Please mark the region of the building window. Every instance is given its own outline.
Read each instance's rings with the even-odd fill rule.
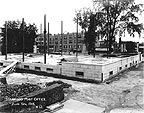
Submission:
[[[69,40],[69,43],[72,43],[72,40]]]
[[[64,41],[64,44],[67,44],[67,41]]]
[[[36,40],[37,41],[39,41],[38,37]]]
[[[0,66],[3,66],[3,63],[0,62]]]
[[[77,77],[84,77],[84,72],[76,71],[75,74]]]
[[[64,48],[67,48],[66,44],[65,46],[64,44]]]
[[[69,35],[69,39],[72,39],[74,37],[70,36]]]
[[[72,48],[72,45],[69,45],[69,48]]]
[[[43,38],[39,38],[39,41],[43,41]]]
[[[40,71],[42,69],[39,67],[35,67],[35,70]]]
[[[64,36],[64,39],[67,40],[67,38],[68,37]]]
[[[119,70],[122,70],[122,67],[119,67]]]
[[[59,39],[57,38],[56,36],[55,40]]]
[[[109,75],[113,75],[113,71],[111,71],[110,70]]]
[[[55,42],[55,44],[58,44],[58,42]]]
[[[24,65],[24,69],[29,69],[29,66],[28,65]]]
[[[46,72],[47,71],[53,72],[53,69],[49,68],[46,68]]]

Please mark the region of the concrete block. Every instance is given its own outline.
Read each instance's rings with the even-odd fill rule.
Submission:
[[[103,76],[103,80],[105,80],[109,78],[110,77],[108,73]]]
[[[81,68],[87,69],[88,67],[88,66],[83,64],[82,66],[81,64]]]
[[[75,64],[74,67],[77,68],[81,68],[81,64]]]
[[[93,76],[95,74],[91,72],[86,72],[88,73],[84,73],[88,76]]]
[[[96,74],[95,73],[94,78],[101,79],[101,75],[100,74]]]

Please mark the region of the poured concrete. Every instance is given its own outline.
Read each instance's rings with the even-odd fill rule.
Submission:
[[[64,103],[64,107],[61,109],[55,112],[56,113],[104,113],[102,112],[106,109],[101,107],[100,107],[85,103],[75,100],[71,99],[69,100]]]

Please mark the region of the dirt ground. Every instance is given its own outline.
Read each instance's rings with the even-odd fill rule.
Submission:
[[[79,91],[71,95],[69,95],[69,98],[75,99],[80,101],[92,104],[106,108],[106,110],[107,112],[113,109],[118,108],[129,108],[140,109],[144,109],[144,96],[143,98],[144,92],[144,63],[142,63],[138,66],[140,67],[134,68],[134,67],[120,74],[121,77],[117,79],[113,80],[114,81],[108,84],[104,83],[103,83],[99,85],[94,84],[82,83],[73,85],[73,88]]]
[[[50,82],[56,80],[60,80],[67,83],[72,85],[72,88],[67,90],[66,98],[74,99],[79,101],[84,102],[98,106],[105,108],[105,113],[109,113],[112,109],[121,108],[128,108],[139,109],[144,110],[144,96],[143,98],[144,92],[144,62],[137,67],[134,67],[120,74],[119,77],[117,77],[110,82],[109,84],[105,83],[98,84],[90,83],[86,83],[77,81],[73,81],[69,80],[61,79],[50,77],[39,76],[37,75],[25,73],[13,73],[7,76],[7,79],[8,83],[18,83],[29,82],[37,84],[38,83],[43,83],[40,85],[42,85],[46,82]]]

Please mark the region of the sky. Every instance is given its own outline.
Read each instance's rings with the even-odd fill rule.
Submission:
[[[50,33],[54,34],[61,33],[61,21],[63,21],[63,31],[64,33],[71,32],[76,32],[76,25],[73,20],[73,19],[75,16],[75,11],[80,9],[84,7],[91,7],[92,9],[93,3],[92,5],[92,0],[0,0],[0,27],[2,27],[5,22],[5,21],[12,20],[19,20],[21,21],[23,17],[26,23],[31,23],[31,24],[35,23],[38,29],[38,33],[40,33],[40,24],[42,24],[43,26],[44,20],[44,16],[46,13],[46,18],[47,24],[49,21]],[[136,3],[143,3],[144,5],[144,0],[136,0]],[[139,21],[144,23],[143,18],[144,20],[144,16],[141,16]],[[142,41],[138,38],[136,38],[132,40],[134,41],[138,41],[138,40]],[[79,31],[81,31],[80,27],[79,26]],[[126,39],[130,39],[128,38],[123,38]]]
[[[54,34],[61,33],[61,21],[63,21],[63,31],[66,32],[75,32],[76,30],[76,25],[73,20],[73,19],[75,15],[75,11],[80,9],[84,7],[92,7],[92,0],[0,0],[0,26],[3,25],[6,20],[22,20],[23,17],[26,23],[34,23],[36,24],[38,29],[40,29],[40,24],[43,24],[44,14],[46,14],[47,22],[49,22],[50,30],[51,33]],[[40,33],[40,30],[39,31]]]

